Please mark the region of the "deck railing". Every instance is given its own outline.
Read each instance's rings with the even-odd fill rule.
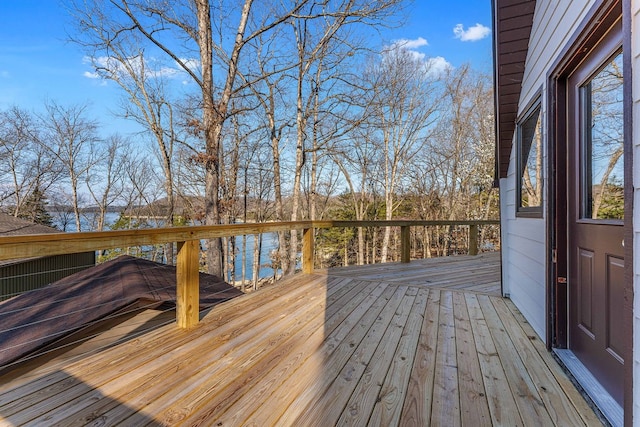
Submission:
[[[63,233],[11,236],[0,237],[0,261],[7,260],[86,252],[125,247],[177,243],[176,318],[178,326],[182,328],[190,328],[199,322],[199,240],[226,237],[295,230],[302,230],[302,272],[307,273],[313,272],[314,248],[314,230],[325,228],[400,227],[401,245],[400,262],[410,262],[411,243],[410,238],[410,227],[453,226],[469,226],[469,255],[478,254],[478,231],[480,225],[494,225],[500,222],[493,220],[446,221],[419,221],[401,220],[379,221],[341,221],[322,220],[314,221],[279,222],[145,229],[98,232]]]

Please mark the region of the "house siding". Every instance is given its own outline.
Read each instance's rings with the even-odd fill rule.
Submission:
[[[634,258],[633,262],[634,280],[634,315],[633,328],[634,334],[633,341],[634,345],[633,358],[633,425],[640,425],[640,255],[640,207],[640,91],[640,75],[635,71],[632,82],[633,112],[632,110],[634,128],[632,137],[634,166],[633,178],[634,196],[634,216],[633,220],[634,236]],[[638,34],[640,30],[640,0],[632,0],[631,6],[632,24],[631,50],[632,62],[632,69],[640,71],[640,38]]]
[[[542,340],[546,341],[546,267],[547,249],[546,218],[516,218],[516,167],[515,150],[512,149],[507,177],[501,180],[502,216],[503,278],[504,290],[524,315]],[[518,109],[519,118],[537,97],[541,95],[541,106],[543,138],[543,154],[544,170],[548,172],[547,131],[546,124],[548,107],[546,103],[547,78],[550,65],[554,63],[595,1],[579,2],[568,0],[537,0]],[[545,195],[548,183],[546,173],[542,176]],[[542,210],[546,213],[546,199]]]
[[[95,266],[95,252],[84,252],[82,253],[60,255],[7,262],[0,265],[0,301],[4,300],[25,292],[38,289],[84,269]]]
[[[542,339],[546,338],[545,305],[545,226],[544,219],[522,218],[516,218],[516,201],[515,150],[512,150],[508,175],[501,183],[501,198],[503,206],[502,217],[502,231],[503,275],[504,291],[519,309]]]

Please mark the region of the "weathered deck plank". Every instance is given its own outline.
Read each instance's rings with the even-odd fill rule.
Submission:
[[[225,302],[207,313],[196,328],[187,332],[168,324],[116,346],[82,356],[28,364],[0,377],[0,425],[90,425],[218,425],[222,426],[319,425],[596,425],[600,422],[510,301],[481,291],[463,291],[465,282],[476,283],[479,276],[492,276],[478,259],[458,257],[454,260],[432,262],[441,278],[432,280],[412,268],[405,282],[398,267],[374,278],[374,273],[358,274],[354,266],[347,275],[299,275],[280,285]],[[473,276],[474,269],[486,271]]]

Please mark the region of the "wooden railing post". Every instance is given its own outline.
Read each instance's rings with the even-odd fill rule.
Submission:
[[[178,242],[177,266],[176,275],[177,279],[176,300],[176,315],[178,327],[186,329],[195,326],[199,321],[199,240],[189,240],[191,241]]]
[[[401,226],[401,263],[410,263],[411,252],[410,231],[410,226]]]
[[[303,231],[302,263],[303,273],[307,273],[309,274],[313,273],[314,267],[314,228],[304,228]]]
[[[468,255],[478,255],[479,251],[478,244],[478,228],[479,230],[478,224],[470,224],[469,227],[469,242]]]

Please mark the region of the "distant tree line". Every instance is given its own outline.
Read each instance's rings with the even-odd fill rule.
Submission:
[[[70,206],[77,231],[81,229],[82,207],[97,207],[93,229],[103,230],[106,213],[112,206],[156,208],[164,226],[184,221],[207,224],[300,219],[495,219],[498,207],[497,194],[493,188],[493,100],[491,79],[467,66],[438,68],[438,61],[416,54],[405,41],[380,42],[375,29],[382,25],[399,25],[404,5],[400,0],[271,1],[173,1],[67,1],[67,5],[76,27],[71,39],[87,53],[95,77],[117,85],[122,94],[120,117],[134,121],[143,130],[136,135],[102,137],[97,123],[82,105],[67,106],[60,101],[47,101],[42,112],[26,111],[16,106],[0,112],[0,208],[18,216],[24,214],[29,199],[37,195],[51,207]],[[362,229],[318,236],[329,245],[348,238],[347,253],[339,263],[395,260],[394,230],[367,231]],[[207,243],[206,266],[211,273],[228,276],[237,250],[235,239],[213,239]],[[300,242],[298,234],[281,232],[274,263],[285,275],[295,271]],[[422,235],[425,255],[439,244],[434,236]],[[167,262],[173,260],[173,245],[164,248]],[[372,252],[372,241],[380,250]]]

